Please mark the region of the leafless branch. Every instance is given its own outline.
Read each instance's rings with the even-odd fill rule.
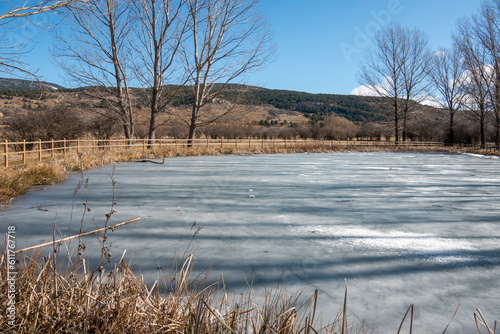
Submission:
[[[193,99],[188,138],[193,140],[197,128],[202,124],[207,124],[207,122],[200,122],[200,115],[208,112],[205,106],[216,98],[226,89],[227,85],[250,71],[260,68],[272,58],[274,51],[270,42],[270,35],[266,20],[259,15],[258,8],[258,0],[187,0],[189,19],[189,43],[184,44],[182,50],[186,71],[190,76],[189,83],[192,89]],[[224,113],[210,117],[214,122],[228,112],[222,112]]]
[[[400,119],[401,115],[403,119],[403,140],[406,140],[406,121],[408,113],[416,106],[426,98],[427,82],[427,76],[428,70],[431,65],[428,44],[428,38],[422,31],[404,28],[398,24],[391,24],[379,32],[375,39],[374,46],[361,68],[359,77],[362,84],[380,96],[389,98],[392,102],[395,139],[399,141]]]
[[[127,139],[132,139],[134,132],[134,111],[132,105],[132,94],[129,84],[131,68],[130,63],[130,54],[131,50],[129,36],[133,20],[130,9],[130,2],[125,0],[89,0],[85,2],[70,7],[70,14],[66,20],[71,31],[56,32],[57,43],[54,55],[59,65],[76,85],[94,87],[87,90],[88,94],[106,101],[108,106],[120,121]]]

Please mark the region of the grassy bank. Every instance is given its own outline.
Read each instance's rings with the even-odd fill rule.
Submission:
[[[10,168],[0,167],[0,209],[8,207],[13,200],[25,193],[31,188],[44,185],[52,185],[63,181],[70,172],[80,172],[119,162],[129,162],[144,159],[156,159],[176,157],[214,155],[227,155],[231,154],[238,155],[261,154],[295,153],[348,152],[399,151],[440,152],[444,151],[452,153],[459,153],[458,149],[452,147],[414,146],[397,147],[389,146],[371,146],[345,145],[339,146],[310,143],[286,148],[280,147],[223,148],[225,149],[212,147],[208,148],[200,147],[191,148],[185,147],[168,148],[143,151],[139,149],[114,152],[84,153],[61,156],[38,162],[32,161],[25,166],[13,164]]]
[[[188,257],[183,265],[169,273],[160,281],[148,286],[134,274],[123,260],[113,266],[106,265],[92,270],[85,265],[85,261],[81,258],[71,265],[62,266],[55,261],[62,262],[57,251],[42,260],[40,253],[20,257],[17,267],[18,275],[15,283],[17,291],[14,323],[9,324],[9,319],[3,316],[0,321],[0,332],[8,333],[191,333],[312,333],[312,329],[323,327],[333,333],[341,332],[342,323],[340,314],[326,327],[315,322],[315,298],[304,305],[297,304],[301,293],[290,296],[282,287],[267,291],[264,300],[258,300],[253,296],[251,287],[237,295],[229,295],[222,285],[208,285],[202,278],[193,280],[190,275],[193,262],[192,256]],[[0,289],[2,293],[2,314],[7,314],[7,292],[9,288],[5,276],[5,254],[2,254]]]

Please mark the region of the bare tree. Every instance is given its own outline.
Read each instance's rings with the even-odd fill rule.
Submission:
[[[126,139],[132,139],[134,132],[134,115],[132,103],[132,93],[129,84],[131,68],[130,60],[131,48],[129,44],[129,35],[133,20],[130,9],[130,2],[126,0],[89,0],[85,3],[70,7],[70,15],[64,20],[70,31],[56,34],[57,44],[54,54],[59,64],[65,71],[69,79],[79,86],[92,86],[85,92],[94,97],[104,100],[122,126]]]
[[[394,122],[394,134],[396,142],[399,142],[400,115],[403,119],[403,140],[406,140],[406,123],[409,112],[417,105],[427,98],[425,92],[428,84],[426,78],[430,64],[428,38],[421,30],[404,28],[398,24],[391,24],[378,32],[375,40],[374,47],[370,50],[366,59],[360,70],[360,83],[378,95],[392,99],[392,106]]]
[[[456,48],[451,50],[446,49],[442,49],[433,54],[432,61],[433,65],[430,69],[429,73],[429,77],[432,84],[432,96],[436,93],[435,100],[439,106],[447,111],[448,115],[448,133],[445,141],[451,144],[455,144],[455,136],[454,132],[455,122],[455,116],[458,110],[463,107],[467,96],[464,92],[462,80],[465,67],[462,59],[462,55]]]
[[[51,11],[67,6],[72,3],[77,2],[85,2],[89,0],[61,0],[57,1],[51,0],[44,0],[34,3],[24,2],[19,6],[7,10],[7,11],[0,15],[0,21],[5,19],[18,18],[24,18],[35,15]]]
[[[55,11],[76,2],[84,2],[88,0],[66,0],[62,1],[48,0],[42,1],[27,1],[16,4],[13,2],[5,3],[3,8],[0,12],[0,26],[4,31],[0,32],[0,73],[6,73],[10,74],[21,73],[32,76],[38,80],[35,74],[27,68],[27,65],[21,59],[21,55],[27,53],[26,45],[22,43],[11,42],[6,39],[5,29],[18,29],[23,25],[29,23],[32,16]],[[22,23],[18,22],[23,19]]]
[[[486,0],[481,5],[480,14],[472,16],[472,37],[476,43],[484,48],[485,52],[485,60],[483,65],[484,71],[482,71],[485,80],[491,82],[488,86],[488,93],[495,121],[495,145],[500,148],[500,0]]]
[[[461,55],[465,70],[460,79],[464,96],[464,106],[470,111],[470,115],[479,123],[480,129],[480,138],[481,146],[485,148],[486,142],[485,136],[486,128],[486,122],[490,109],[492,105],[491,96],[492,79],[494,78],[491,74],[491,69],[487,64],[487,51],[483,44],[478,42],[475,36],[475,27],[472,21],[464,19],[459,21],[457,34],[453,37],[458,51]]]
[[[270,60],[273,54],[267,22],[258,13],[258,0],[187,0],[189,19],[189,44],[185,44],[183,50],[185,64],[193,94],[192,109],[190,117],[186,122],[189,127],[188,138],[191,144],[197,128],[214,122],[231,111],[232,107],[224,108],[206,108],[207,104],[212,103],[228,85],[246,73],[261,67]]]
[[[419,30],[413,30],[403,29],[402,49],[400,55],[400,63],[403,82],[403,101],[402,105],[403,127],[402,137],[405,142],[407,138],[407,128],[408,114],[412,111],[421,103],[428,99],[427,93],[429,83],[427,75],[432,65],[430,53],[430,49],[428,46],[429,39],[425,33]]]
[[[148,138],[150,139],[149,148],[155,138],[155,131],[158,127],[157,117],[160,113],[165,112],[175,95],[185,82],[185,79],[179,71],[180,62],[178,61],[179,51],[187,25],[187,15],[182,10],[185,4],[185,0],[138,0],[132,2],[134,13],[137,19],[134,31],[136,36],[134,49],[136,54],[135,59],[135,72],[138,79],[147,90],[150,113],[150,120]]]

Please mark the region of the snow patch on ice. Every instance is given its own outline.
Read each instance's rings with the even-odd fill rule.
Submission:
[[[327,236],[328,238],[318,238],[317,242],[330,247],[341,249],[366,250],[388,253],[395,253],[401,256],[440,264],[453,265],[464,265],[471,264],[481,261],[485,261],[492,262],[487,259],[468,253],[477,250],[470,241],[455,239],[443,238],[430,233],[417,233],[394,230],[384,231],[380,231],[366,228],[359,226],[338,226],[316,225],[314,226],[307,226],[291,227],[292,232],[303,234],[314,234],[320,236]]]
[[[499,156],[495,156],[485,155],[473,153],[460,153],[463,155],[474,157],[482,158],[495,159],[500,159],[500,157]]]

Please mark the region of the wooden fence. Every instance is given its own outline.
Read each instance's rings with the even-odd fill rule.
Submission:
[[[1,149],[3,145],[1,154],[3,161],[3,166],[8,167],[11,162],[24,165],[30,160],[39,161],[75,153],[95,153],[106,150],[111,151],[141,150],[145,152],[150,149],[176,149],[190,146],[195,147],[218,148],[276,148],[315,147],[352,146],[442,146],[441,142],[402,142],[396,143],[392,141],[348,141],[326,140],[296,139],[287,140],[283,139],[195,139],[191,141],[187,139],[157,139],[153,140],[143,139],[82,139],[64,140],[11,142],[5,141],[0,144]]]

